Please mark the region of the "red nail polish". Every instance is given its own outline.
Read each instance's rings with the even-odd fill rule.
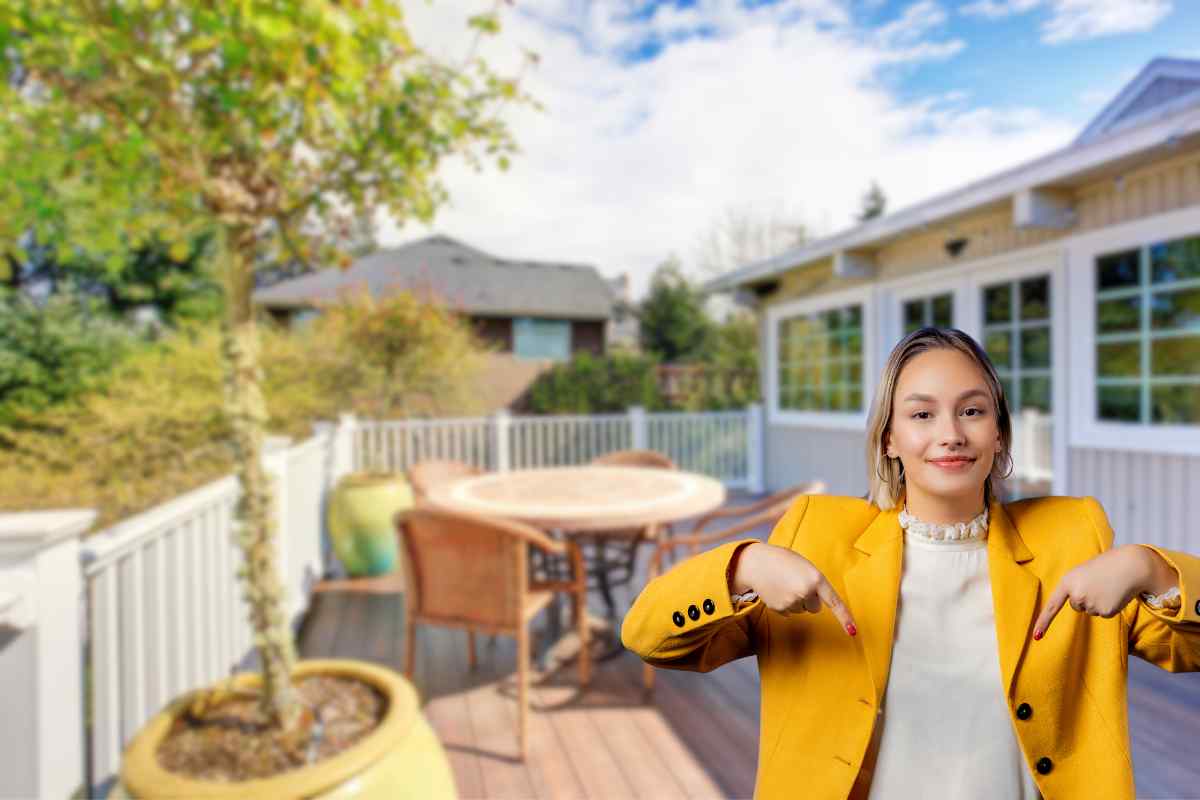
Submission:
[[[1042,638],[1043,632],[1040,630],[1035,630],[1033,637],[1035,640],[1039,640]]]
[[[857,630],[854,624],[848,624],[847,627],[847,631],[850,636],[856,636]]]

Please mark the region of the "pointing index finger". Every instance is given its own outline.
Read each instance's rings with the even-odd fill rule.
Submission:
[[[818,594],[822,601],[831,611],[841,624],[844,629],[852,636],[856,635],[857,630],[850,611],[827,580],[822,577],[817,587]]]
[[[1033,638],[1039,641],[1045,633],[1052,621],[1065,604],[1068,594],[1061,583],[1053,592],[1035,624]]]

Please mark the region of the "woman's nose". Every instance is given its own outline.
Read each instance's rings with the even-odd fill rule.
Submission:
[[[938,436],[943,445],[954,443],[960,445],[966,442],[958,418],[954,415],[943,416],[943,421],[939,427]]]

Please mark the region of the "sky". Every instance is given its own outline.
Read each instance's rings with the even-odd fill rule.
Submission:
[[[606,278],[628,273],[635,299],[643,296],[655,267],[673,255],[693,277],[700,277],[704,243],[729,215],[799,224],[818,237],[849,228],[872,179],[884,189],[891,212],[1067,145],[1123,86],[1154,57],[1200,58],[1200,1],[1187,0],[513,0],[502,5],[502,32],[475,45],[465,20],[494,6],[490,0],[403,0],[416,43],[435,55],[458,64],[474,51],[502,74],[514,75],[543,108],[510,105],[501,112],[520,149],[506,172],[486,163],[481,172],[458,160],[446,162],[442,176],[451,197],[431,225],[380,223],[379,244],[391,247],[437,231],[503,258],[591,264]],[[521,68],[526,50],[538,54],[537,66]]]

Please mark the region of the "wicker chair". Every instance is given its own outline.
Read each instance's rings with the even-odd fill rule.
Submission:
[[[827,486],[819,480],[794,486],[774,493],[747,505],[720,508],[697,519],[690,534],[659,542],[648,566],[647,583],[661,573],[663,556],[679,547],[690,546],[692,556],[698,553],[702,547],[721,543],[730,538],[767,524],[774,525],[800,494],[823,494]],[[647,691],[653,690],[655,677],[653,666],[643,663],[643,684]],[[716,519],[743,518],[732,526],[711,532],[704,532]]]
[[[434,459],[417,462],[408,468],[408,479],[414,493],[415,502],[421,502],[432,486],[458,478],[483,474],[483,470],[465,462],[453,460]]]
[[[405,675],[413,677],[417,624],[465,629],[468,633],[468,659],[471,669],[476,667],[475,632],[514,636],[517,641],[517,660],[520,756],[524,759],[526,754],[530,645],[529,626],[535,615],[551,602],[556,591],[569,594],[580,641],[578,664],[580,686],[589,684],[591,669],[586,609],[586,586],[582,577],[566,581],[538,582],[529,580],[527,571],[528,551],[532,548],[569,557],[575,576],[584,576],[580,549],[571,542],[556,542],[535,528],[513,521],[483,518],[421,506],[397,513],[396,525],[400,540],[401,564],[405,574]]]

